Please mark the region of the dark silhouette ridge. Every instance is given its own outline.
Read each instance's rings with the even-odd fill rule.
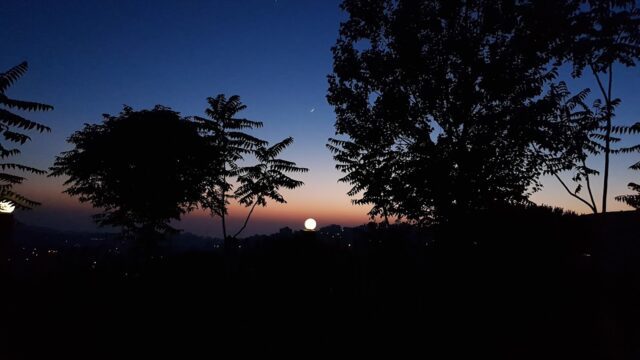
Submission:
[[[549,358],[632,358],[640,348],[636,337],[640,329],[640,315],[637,311],[640,249],[636,227],[640,212],[629,212],[592,216],[578,216],[542,208],[525,208],[479,213],[465,223],[422,229],[407,225],[365,226],[354,228],[331,227],[314,232],[287,232],[238,240],[232,257],[221,247],[187,252],[165,252],[160,245],[143,269],[131,262],[124,243],[112,238],[82,240],[67,236],[73,245],[55,245],[54,235],[31,233],[30,238],[50,239],[48,243],[14,239],[7,285],[11,307],[0,327],[8,332],[0,351],[9,358],[48,356],[113,358],[122,354],[200,356],[232,351],[237,354],[306,353],[382,354],[446,357],[471,356],[526,359]],[[19,227],[15,234],[30,234]]]

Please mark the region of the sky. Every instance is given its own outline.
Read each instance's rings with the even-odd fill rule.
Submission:
[[[317,219],[319,226],[335,223],[350,226],[367,222],[367,207],[353,206],[347,194],[349,185],[336,182],[341,177],[325,144],[334,133],[335,114],[326,100],[327,76],[332,70],[331,48],[337,39],[339,25],[345,18],[337,0],[90,1],[53,1],[7,0],[0,9],[0,38],[4,51],[0,55],[0,69],[7,69],[24,60],[29,62],[30,69],[6,94],[13,98],[38,101],[53,105],[55,111],[29,114],[29,118],[52,127],[52,133],[39,134],[31,133],[32,141],[21,147],[23,154],[15,160],[44,169],[52,165],[56,155],[71,148],[65,139],[85,123],[99,123],[104,113],[117,114],[125,103],[139,110],[161,104],[187,115],[203,115],[207,97],[223,93],[228,95],[239,94],[248,108],[241,114],[246,118],[263,121],[266,126],[252,133],[273,143],[291,135],[296,142],[281,155],[311,170],[297,177],[306,184],[303,188],[284,193],[288,204],[269,204],[267,208],[257,208],[245,234],[272,233],[285,226],[299,230],[308,216]],[[28,181],[16,189],[43,204],[32,211],[16,211],[16,217],[27,224],[79,231],[96,229],[89,216],[97,210],[62,193],[64,179],[30,175]],[[640,69],[617,67],[614,79],[614,95],[622,99],[616,119],[621,125],[640,121]],[[624,210],[629,208],[613,200],[614,196],[627,193],[626,184],[640,176],[626,168],[637,160],[638,154],[615,157],[611,167],[609,209]],[[581,213],[589,210],[566,193],[555,179],[543,178],[544,189],[531,197],[537,203],[563,207]],[[174,226],[201,235],[220,236],[220,223],[203,211],[196,210]],[[230,209],[232,230],[240,226],[248,210],[235,205]],[[597,88],[592,77],[568,81],[570,89]],[[596,197],[600,199],[602,178],[593,179]],[[602,169],[602,158],[594,158],[589,164]]]

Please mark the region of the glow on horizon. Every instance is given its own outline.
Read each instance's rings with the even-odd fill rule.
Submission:
[[[312,216],[316,219],[320,219],[324,223],[366,223],[368,219],[367,213],[370,207],[362,205],[357,206],[352,204],[349,197],[345,195],[348,185],[332,183],[334,184],[311,183],[300,189],[284,192],[287,204],[270,203],[265,207],[256,207],[252,218],[268,220],[280,220],[293,222],[303,220]],[[55,179],[35,177],[28,182],[16,188],[21,193],[40,202],[45,206],[73,212],[93,211],[90,204],[80,202],[75,198],[63,193],[62,181]],[[567,194],[560,186],[551,180],[545,181],[543,190],[534,194],[531,198],[535,203],[561,207],[565,209],[579,213],[589,213],[588,208]],[[610,211],[630,210],[631,208],[622,203],[615,201],[612,197],[624,192],[621,188],[626,179],[613,179],[621,185],[615,187],[610,200]],[[248,210],[243,206],[233,203],[229,208],[230,216],[240,218],[246,216]],[[211,217],[207,211],[200,209],[196,209],[188,216],[201,217]],[[597,192],[595,197],[599,199]]]
[[[316,229],[317,223],[313,218],[309,218],[305,220],[304,224],[305,230],[312,231],[313,231]]]
[[[117,114],[125,103],[137,109],[149,108],[157,104],[169,106],[185,115],[202,115],[206,97],[220,93],[239,94],[248,108],[242,116],[265,122],[265,127],[251,134],[275,142],[288,135],[296,140],[282,156],[312,170],[299,176],[306,186],[284,194],[288,203],[256,208],[245,234],[257,233],[283,226],[300,228],[305,219],[312,216],[322,224],[358,225],[368,222],[369,206],[354,206],[347,194],[349,185],[336,182],[342,177],[325,145],[326,139],[335,135],[335,110],[326,102],[327,76],[332,70],[333,57],[329,49],[336,44],[340,22],[345,19],[337,0],[324,1],[287,1],[287,6],[273,6],[273,2],[256,2],[250,12],[241,1],[197,2],[159,2],[151,9],[143,2],[50,2],[49,6],[41,6],[36,2],[9,1],[4,7],[3,25],[21,36],[5,36],[5,48],[16,50],[3,56],[2,66],[5,70],[26,58],[31,65],[28,73],[11,90],[12,97],[41,101],[56,106],[53,112],[28,114],[30,118],[53,127],[52,133],[34,134],[18,159],[31,166],[44,169],[50,166],[55,155],[70,148],[65,139],[85,123],[99,123],[103,113]],[[71,229],[92,226],[90,215],[99,211],[62,192],[64,179],[30,175],[25,183],[16,187],[17,192],[44,204],[29,212],[17,210],[15,214],[27,223]],[[638,69],[619,66],[614,73],[614,92],[623,101],[616,110],[616,123],[631,125],[640,111]],[[612,158],[609,188],[609,211],[628,210],[628,206],[614,200],[614,196],[629,193],[627,182],[638,181],[638,173],[627,169],[637,161],[637,153]],[[588,214],[589,209],[566,193],[554,179],[543,179],[544,189],[530,197],[533,202]],[[190,231],[199,227],[202,232],[216,233],[219,219],[212,219],[208,212],[199,209],[186,215],[178,226]],[[593,91],[587,103],[597,98],[597,84],[590,75],[578,80],[562,75],[572,92],[589,86]],[[241,206],[231,205],[229,221],[243,222],[249,210]],[[602,176],[592,182],[600,209]],[[589,159],[589,166],[602,171],[602,157]],[[221,41],[205,41],[221,33],[232,34]],[[167,27],[165,19],[189,26]],[[620,144],[626,146],[635,144],[635,137]],[[560,68],[560,74],[568,74],[571,68]]]

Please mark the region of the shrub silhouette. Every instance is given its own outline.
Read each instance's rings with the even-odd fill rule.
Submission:
[[[99,225],[121,226],[128,232],[149,235],[176,231],[168,224],[171,219],[180,219],[181,215],[193,209],[203,193],[205,175],[211,172],[211,157],[216,156],[203,138],[199,135],[196,125],[169,108],[158,106],[150,110],[135,111],[126,105],[118,116],[105,115],[102,124],[85,124],[84,128],[71,135],[67,141],[75,147],[56,158],[50,176],[68,176],[66,193],[79,197],[80,201],[89,203],[103,211],[93,217]]]

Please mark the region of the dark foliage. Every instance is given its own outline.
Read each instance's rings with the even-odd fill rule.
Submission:
[[[613,81],[614,65],[619,64],[629,67],[635,67],[640,57],[640,8],[635,0],[586,0],[584,1],[562,1],[569,5],[570,12],[564,18],[555,16],[554,21],[559,20],[564,31],[557,33],[560,39],[553,48],[559,63],[566,62],[571,63],[574,77],[580,77],[586,69],[594,76],[602,100],[597,100],[593,108],[599,120],[599,126],[590,134],[593,141],[585,147],[585,152],[591,154],[603,154],[605,159],[603,174],[602,202],[601,211],[607,212],[607,204],[610,156],[620,153],[640,152],[640,145],[621,148],[615,148],[613,145],[621,141],[621,136],[640,133],[639,125],[629,126],[614,124],[615,108],[620,104],[621,100],[613,96]],[[584,163],[578,165],[575,180],[587,179],[591,175],[599,174],[596,170],[588,168]],[[591,200],[591,209],[596,212],[595,203]]]
[[[374,205],[369,215],[398,216],[419,223],[436,222],[478,210],[527,203],[529,194],[539,188],[538,176],[549,169],[549,158],[568,152],[566,139],[583,135],[565,131],[584,131],[584,127],[560,122],[576,120],[557,116],[569,94],[564,86],[554,88],[544,97],[544,90],[556,76],[553,51],[557,39],[538,17],[545,7],[545,3],[478,1],[377,1],[345,0],[341,6],[349,15],[348,20],[341,24],[340,36],[334,48],[334,72],[329,78],[329,102],[335,107],[337,118],[335,126],[337,135],[347,135],[347,139],[330,139],[328,145],[346,176],[340,180],[354,185],[349,195],[363,194],[355,203]],[[570,11],[559,6],[558,13]]]
[[[584,101],[590,90],[585,89],[572,96],[563,81],[557,85],[552,85],[550,93],[551,103],[556,105],[550,119],[549,125],[554,130],[549,134],[554,134],[557,138],[549,140],[545,155],[545,173],[555,176],[569,194],[588,206],[593,213],[597,213],[597,206],[594,198],[590,180],[590,176],[599,174],[596,170],[587,167],[587,160],[589,155],[598,153],[598,144],[593,138],[594,133],[600,129],[602,117],[599,111],[593,112]],[[574,189],[570,189],[566,183],[561,177],[560,172],[575,170],[575,174],[572,179],[577,185]],[[589,199],[581,196],[582,187],[581,181],[585,181]]]
[[[135,111],[126,105],[118,116],[105,115],[102,124],[85,124],[84,128],[70,136],[68,141],[75,147],[57,157],[50,176],[68,176],[66,193],[77,197],[83,202],[90,202],[94,207],[102,209],[102,213],[93,216],[99,225],[123,226],[125,230],[147,235],[175,231],[168,223],[194,208],[202,196],[205,177],[213,171],[217,155],[206,141],[199,135],[196,124],[180,117],[179,113],[158,105],[150,110]]]
[[[566,60],[570,61],[573,67],[573,76],[580,77],[585,69],[592,71],[595,75],[601,73],[608,75],[611,66],[616,63],[631,67],[635,66],[640,57],[640,10],[635,0],[583,0],[581,1],[564,1],[558,3],[566,3],[565,8],[571,11],[562,17],[554,16],[554,20],[564,21],[563,32],[558,34],[561,38],[554,50],[560,61]]]
[[[635,192],[635,194],[621,195],[616,197],[615,199],[624,203],[628,205],[637,210],[640,210],[640,185],[631,181],[628,185],[629,189]],[[630,166],[630,169],[640,171],[640,161]]]
[[[286,175],[286,173],[303,173],[308,172],[307,168],[299,167],[293,162],[278,158],[279,154],[293,143],[293,138],[289,137],[280,142],[268,147],[262,146],[255,150],[254,155],[258,162],[256,165],[243,167],[239,168],[237,180],[240,185],[236,190],[234,194],[240,204],[251,208],[243,225],[233,237],[237,237],[245,228],[254,210],[257,205],[266,206],[269,199],[278,203],[287,203],[280,191],[282,189],[286,189],[290,190],[298,188],[304,185],[303,181],[296,180]]]
[[[50,128],[39,123],[27,119],[12,112],[13,110],[26,111],[48,111],[54,109],[50,105],[34,102],[11,99],[5,93],[21,76],[25,74],[28,68],[27,62],[23,62],[5,72],[0,74],[0,134],[5,142],[0,144],[0,161],[19,154],[20,150],[6,144],[23,144],[32,139],[23,132],[33,130],[40,132],[49,132]],[[13,186],[22,183],[26,178],[22,176],[5,172],[6,171],[18,171],[41,175],[46,173],[46,171],[12,162],[0,164],[0,201],[4,200],[9,201],[16,206],[23,209],[29,209],[40,204],[13,191]]]

